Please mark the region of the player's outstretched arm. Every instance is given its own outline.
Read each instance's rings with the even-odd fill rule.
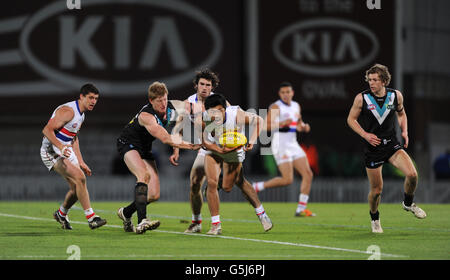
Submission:
[[[145,127],[150,134],[154,137],[158,139],[163,143],[177,148],[183,149],[198,150],[200,147],[200,145],[195,145],[182,140],[181,138],[176,135],[171,135],[162,127],[157,123],[154,116],[146,112],[142,112],[139,116],[138,120],[141,125]]]

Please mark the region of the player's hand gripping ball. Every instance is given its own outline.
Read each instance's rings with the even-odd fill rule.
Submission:
[[[220,145],[230,148],[232,148],[242,146],[246,144],[247,143],[247,139],[245,135],[241,133],[232,131],[234,132],[227,132],[223,133],[219,140]]]

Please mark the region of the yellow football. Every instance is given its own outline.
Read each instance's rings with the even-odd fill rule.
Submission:
[[[241,133],[232,131],[233,132],[227,132],[223,133],[219,139],[219,140],[220,145],[227,147],[232,148],[245,145],[247,143],[247,139],[245,135]]]

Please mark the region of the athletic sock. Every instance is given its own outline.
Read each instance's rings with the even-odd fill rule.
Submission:
[[[255,212],[258,217],[260,217],[266,215],[265,212],[263,205],[261,204],[259,207],[255,208]]]
[[[70,210],[65,208],[61,205],[59,209],[59,214],[63,217],[67,217],[65,216],[69,213],[67,212]]]
[[[203,223],[202,222],[202,218],[201,214],[196,215],[192,214],[192,223],[199,224]]]
[[[147,184],[141,182],[137,182],[135,186],[135,203],[138,219],[138,225],[144,219],[146,219],[147,198],[148,188]]]
[[[405,206],[409,206],[407,207],[411,206],[414,198],[414,194],[410,195],[406,193],[404,193],[404,202]]]
[[[88,220],[89,221],[90,221],[94,218],[95,214],[95,213],[92,208],[89,208],[84,210],[85,215]]]
[[[303,211],[307,208],[307,204],[309,197],[309,196],[304,194],[300,194],[299,196],[299,200],[296,212],[299,213]]]
[[[264,182],[256,182],[252,184],[252,185],[256,192],[260,192],[260,191],[264,190]]]
[[[129,206],[124,207],[123,211],[124,217],[128,219],[132,217],[132,216],[137,210],[135,201],[134,201],[128,205]],[[149,202],[145,203],[147,204],[147,205],[151,203]]]
[[[213,225],[217,225],[221,223],[220,219],[220,215],[215,215],[217,216],[212,216],[211,218],[211,222]]]
[[[379,212],[378,209],[376,213],[371,213],[373,212],[369,211],[371,218],[373,221],[378,220],[379,220]]]
[[[123,212],[123,213],[126,219],[127,218],[131,218],[134,212],[136,212],[136,205],[134,201],[133,202],[128,205],[129,206],[124,207]]]

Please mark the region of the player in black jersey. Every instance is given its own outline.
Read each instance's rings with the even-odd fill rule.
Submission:
[[[137,182],[134,189],[135,199],[131,204],[126,207],[119,208],[118,213],[119,218],[123,221],[125,231],[130,232],[143,233],[147,230],[156,229],[159,225],[159,221],[151,221],[146,218],[146,207],[148,203],[158,200],[160,195],[160,184],[156,164],[151,152],[152,148],[152,143],[155,139],[159,139],[163,143],[176,148],[198,150],[201,145],[195,145],[184,141],[179,137],[175,135],[170,135],[167,131],[170,124],[175,117],[176,112],[172,103],[168,101],[168,91],[165,83],[155,82],[149,86],[148,93],[148,97],[149,101],[125,127],[117,140],[117,149],[131,173],[136,177]],[[137,210],[138,220],[138,224],[135,228],[131,221],[132,214]]]
[[[413,202],[414,195],[417,185],[417,172],[413,164],[411,159],[404,149],[408,147],[409,142],[407,126],[407,118],[403,104],[403,96],[400,91],[393,89],[387,88],[391,80],[391,76],[386,66],[380,64],[376,64],[366,71],[366,81],[368,82],[370,89],[358,94],[355,98],[347,119],[347,122],[351,129],[361,136],[365,141],[365,149],[364,153],[366,170],[370,185],[370,191],[368,197],[372,222],[372,232],[383,233],[380,223],[378,208],[383,187],[382,170],[382,165],[387,161],[402,171],[405,176],[403,209],[410,211],[418,218],[426,218],[426,213]],[[395,124],[397,120],[401,129],[401,135],[404,141],[403,145],[399,143],[396,137]]]

